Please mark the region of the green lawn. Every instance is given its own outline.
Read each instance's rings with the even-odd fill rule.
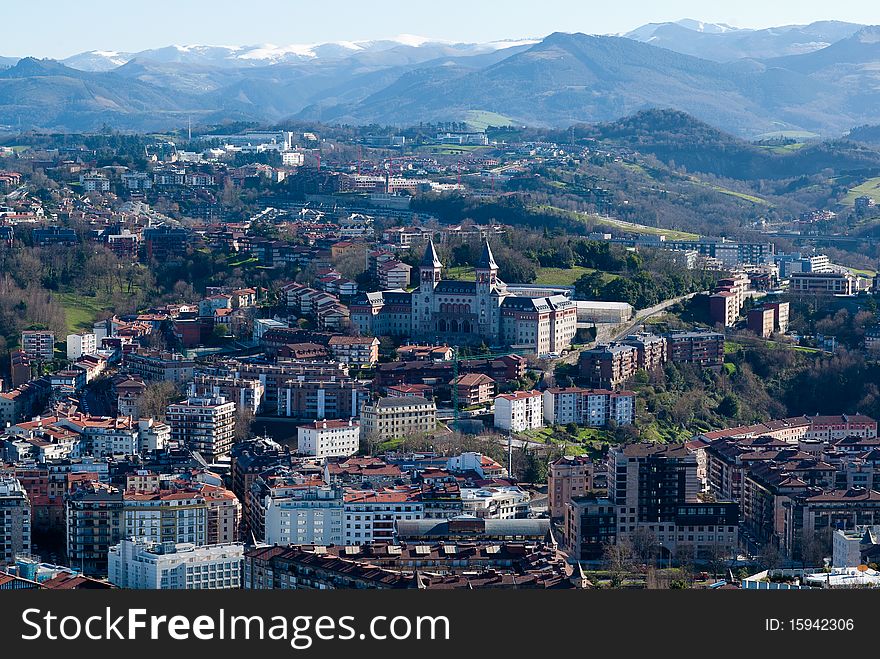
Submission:
[[[671,229],[642,225],[575,211],[568,211],[554,206],[536,206],[537,211],[555,211],[572,218],[591,222],[598,225],[617,228],[628,233],[647,235],[663,235],[672,240],[697,240],[701,237],[698,234]]]
[[[595,271],[594,269],[579,266],[575,266],[567,269],[561,268],[539,268],[537,277],[535,283],[550,286],[573,286],[576,281],[585,274],[591,273]]]
[[[108,308],[108,301],[99,297],[85,297],[76,295],[72,293],[53,294],[64,308],[68,332],[72,333],[76,331],[86,329],[91,330],[98,314]]]
[[[514,122],[509,118],[503,115],[493,112],[478,110],[470,110],[465,113],[464,119],[472,131],[485,131],[489,126],[500,127],[513,125]]]
[[[880,177],[876,177],[869,179],[856,187],[851,188],[841,203],[847,206],[853,206],[856,198],[862,196],[868,196],[872,197],[876,200],[880,201]]]
[[[446,273],[444,275],[445,279],[464,281],[474,281],[474,267],[470,266],[455,266],[447,269]]]

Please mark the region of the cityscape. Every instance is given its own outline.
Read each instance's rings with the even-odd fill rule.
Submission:
[[[649,24],[613,35],[558,33],[479,43],[409,38],[270,48],[175,46],[132,52],[90,51],[55,59],[3,52],[0,58],[0,590],[498,590],[812,590],[880,587],[880,117],[875,102],[880,28],[834,20],[763,30],[684,20]]]

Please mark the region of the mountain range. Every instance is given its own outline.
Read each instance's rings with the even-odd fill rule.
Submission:
[[[298,119],[360,124],[411,124],[426,121],[458,121],[481,114],[498,121],[553,127],[585,122],[605,122],[653,107],[682,110],[727,131],[748,138],[769,134],[840,136],[854,126],[880,123],[880,28],[831,21],[755,31],[687,20],[674,23],[651,24],[620,36],[555,33],[545,37],[478,44],[456,43],[407,36],[386,40],[285,46],[173,46],[135,53],[92,51],[62,61],[0,58],[0,122],[9,130],[42,129],[68,131],[94,130],[106,125],[121,130],[150,131],[239,120],[269,123]]]

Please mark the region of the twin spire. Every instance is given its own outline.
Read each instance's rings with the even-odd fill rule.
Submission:
[[[432,239],[430,238],[419,267],[430,268],[443,268],[442,264],[439,259]],[[479,270],[497,270],[498,266],[495,260],[488,241],[484,241],[481,257],[475,267]]]

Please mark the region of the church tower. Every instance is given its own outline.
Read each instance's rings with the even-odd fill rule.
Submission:
[[[429,290],[433,291],[441,280],[442,264],[439,259],[432,239],[430,239],[419,267],[420,277],[420,292],[423,293]]]
[[[500,298],[497,294],[498,282],[498,268],[487,239],[484,244],[480,259],[475,269],[478,322],[478,333],[486,340],[493,341],[497,339],[499,333],[500,313]]]
[[[427,339],[434,335],[436,330],[434,323],[434,312],[437,306],[434,299],[435,290],[441,280],[442,266],[436,251],[433,240],[429,240],[423,257],[419,265],[419,287],[412,294],[412,318],[411,323],[413,338]]]

